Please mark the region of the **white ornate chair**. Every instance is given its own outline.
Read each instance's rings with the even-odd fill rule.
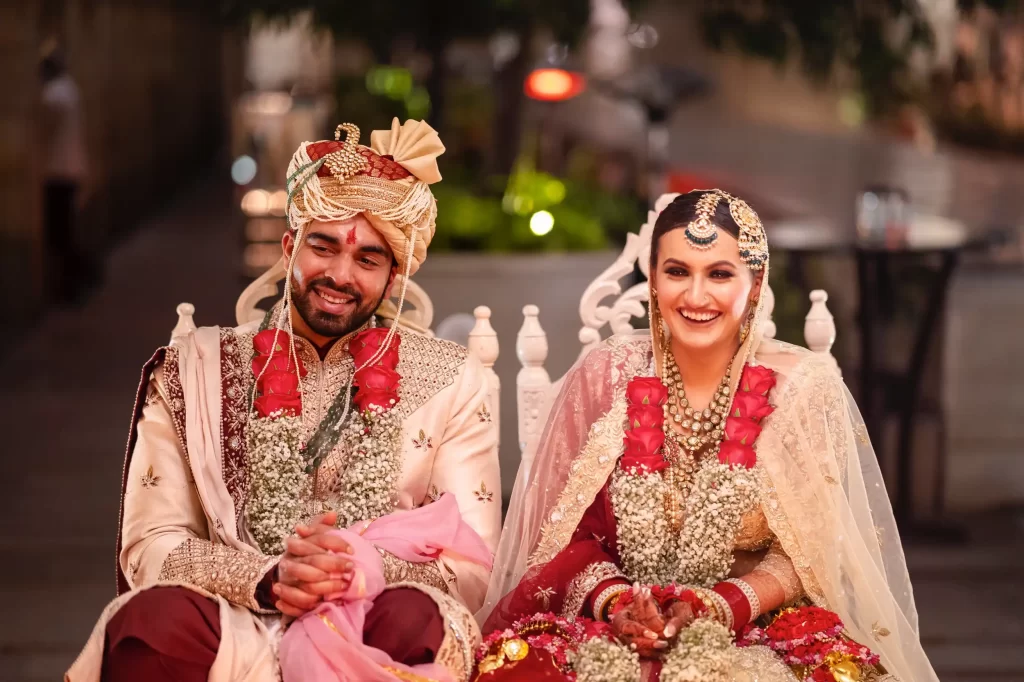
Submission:
[[[626,245],[618,258],[587,287],[582,295],[579,308],[582,325],[578,337],[582,345],[580,357],[602,341],[602,330],[607,326],[612,334],[633,331],[632,318],[641,318],[646,315],[651,237],[657,216],[675,195],[663,195],[638,232],[628,234]],[[548,352],[548,341],[539,321],[539,306],[528,305],[523,308],[524,322],[517,335],[516,352],[522,366],[517,376],[518,441],[521,452],[526,452],[543,427],[547,415],[542,413],[555,392],[560,388],[562,378],[552,381],[544,365]],[[827,294],[823,289],[810,292],[811,308],[805,319],[804,334],[807,347],[813,351],[831,356],[831,349],[836,339],[836,329],[833,317],[826,306]],[[775,303],[774,296],[769,286],[765,302],[770,317],[764,335],[773,339],[777,330],[770,318]],[[645,280],[623,291],[621,279],[633,273],[638,264]]]
[[[475,323],[468,335],[467,347],[470,353],[476,356],[485,368],[490,386],[490,402],[492,418],[497,428],[500,428],[500,381],[493,368],[499,354],[498,337],[490,322],[491,310],[486,306],[478,306],[473,312]],[[236,323],[240,325],[261,319],[266,312],[258,306],[263,300],[279,295],[279,285],[283,279],[285,272],[283,259],[279,261],[249,285],[238,298],[235,309]],[[401,320],[411,327],[432,336],[434,309],[432,302],[422,287],[410,280],[407,287],[406,298]],[[189,303],[182,303],[177,307],[178,321],[172,332],[172,339],[197,329],[194,320],[195,307]],[[401,290],[401,274],[394,291]]]

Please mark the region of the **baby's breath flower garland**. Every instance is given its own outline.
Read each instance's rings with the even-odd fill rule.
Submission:
[[[246,430],[251,490],[245,518],[261,551],[270,555],[283,552],[283,542],[301,520],[304,503],[313,497],[311,473],[317,471],[325,453],[339,443],[346,456],[346,466],[333,486],[326,508],[338,511],[338,527],[347,527],[359,521],[375,519],[394,510],[400,466],[401,422],[392,408],[397,404],[399,377],[396,371],[400,337],[387,338],[387,329],[371,328],[354,336],[348,346],[358,368],[353,381],[358,390],[351,400],[354,407],[341,425],[331,424],[331,417],[342,410],[332,410],[306,445],[302,443],[303,424],[298,379],[305,371],[295,354],[290,337],[282,329],[264,329],[253,339],[257,356],[252,365],[255,376],[253,410]],[[335,403],[348,403],[342,395]],[[385,342],[391,343],[385,350],[380,348]]]
[[[681,631],[678,640],[667,656],[661,672],[661,679],[665,682],[730,682],[732,659],[735,650],[733,646],[732,635],[725,626],[709,618],[700,618]]]
[[[640,682],[641,674],[639,655],[620,644],[600,637],[594,637],[580,644],[577,650],[570,654],[570,662],[575,673],[577,682]]]
[[[623,570],[632,580],[657,585],[680,583],[709,587],[726,577],[731,567],[734,541],[742,516],[759,502],[758,489],[751,470],[756,461],[753,443],[760,431],[759,422],[772,411],[767,396],[774,383],[774,374],[765,368],[746,366],[742,374],[737,395],[730,407],[725,429],[726,439],[713,456],[706,457],[697,466],[685,490],[684,522],[679,533],[672,533],[664,502],[677,494],[669,477],[662,474],[669,465],[664,456],[664,439],[655,435],[664,428],[664,416],[658,417],[667,395],[667,390],[657,377],[637,377],[626,386],[627,427],[623,453],[612,479],[609,491],[617,523],[617,542]]]

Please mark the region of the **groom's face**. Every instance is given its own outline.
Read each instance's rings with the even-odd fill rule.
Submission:
[[[286,234],[283,240],[284,255],[290,258],[295,249],[292,276],[292,300],[296,311],[316,338],[309,339],[321,345],[326,341],[346,335],[356,330],[369,320],[385,296],[389,295],[396,273],[392,251],[378,231],[361,214],[349,220],[325,222],[315,221],[306,228],[302,244],[296,244],[293,233]]]

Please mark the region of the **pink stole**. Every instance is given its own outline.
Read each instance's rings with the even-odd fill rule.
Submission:
[[[366,617],[375,599],[386,587],[381,557],[376,548],[387,551],[400,559],[419,563],[432,561],[443,555],[457,555],[489,568],[492,564],[492,554],[478,534],[462,520],[455,496],[445,493],[438,501],[417,509],[393,512],[370,523],[360,522],[347,529],[334,531],[352,546],[353,581],[345,592],[331,596],[325,602],[293,623],[284,635],[279,648],[279,659],[284,682],[391,682],[413,676],[440,682],[448,682],[452,678],[444,667],[433,663],[409,667],[396,662],[382,651],[363,644],[363,631]]]

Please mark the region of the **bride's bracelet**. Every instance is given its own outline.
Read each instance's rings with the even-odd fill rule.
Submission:
[[[596,595],[592,603],[595,605],[593,612],[595,620],[608,622],[610,619],[610,611],[622,594],[632,589],[629,584],[616,583],[606,588]]]
[[[760,613],[760,602],[755,590],[743,580],[734,578],[716,584],[711,591],[722,598],[727,604],[733,623],[728,627],[738,629],[754,620]]]
[[[731,630],[735,622],[734,615],[729,603],[724,596],[713,589],[699,588],[692,588],[694,592],[706,606],[711,617],[724,625]]]

